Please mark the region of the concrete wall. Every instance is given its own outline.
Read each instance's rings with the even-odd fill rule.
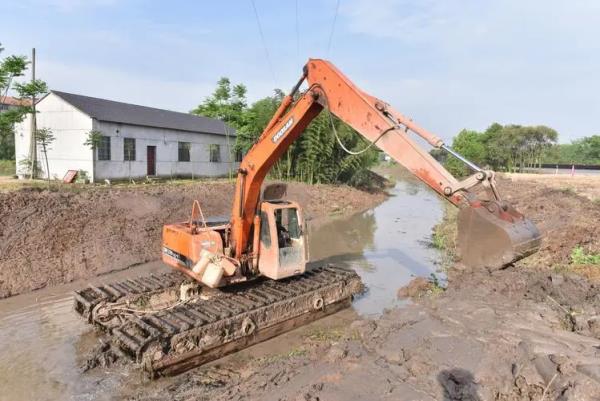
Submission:
[[[168,129],[138,126],[99,121],[94,121],[94,129],[99,131],[106,135],[111,137],[111,161],[96,161],[96,179],[124,179],[145,177],[147,173],[147,146],[156,146],[156,175],[161,177],[180,176],[227,176],[231,170],[234,174],[238,166],[233,155],[228,154],[227,138],[222,135],[193,133]],[[135,138],[135,161],[124,161],[124,138]],[[191,143],[190,162],[178,162],[178,142],[187,142]],[[212,143],[220,145],[220,162],[210,162],[209,147]],[[229,137],[229,146],[232,150],[235,141],[235,137]]]
[[[37,128],[50,128],[56,138],[48,151],[48,159],[51,178],[62,179],[68,170],[86,170],[91,177],[93,168],[92,150],[88,147],[83,145],[86,139],[86,133],[92,129],[92,119],[54,94],[49,94],[38,103]],[[24,121],[15,126],[15,154],[17,165],[17,173],[24,172],[22,161],[28,158],[29,152],[31,119],[29,115]],[[39,166],[42,170],[42,177],[46,178],[46,167],[40,147],[38,145],[38,154]]]

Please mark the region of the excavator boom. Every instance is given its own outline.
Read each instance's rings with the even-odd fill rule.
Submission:
[[[495,269],[503,267],[537,251],[540,245],[541,237],[535,225],[509,205],[501,200],[496,186],[494,172],[484,171],[446,146],[440,138],[419,126],[381,100],[365,93],[357,87],[330,62],[319,59],[310,59],[304,68],[302,77],[286,97],[257,141],[244,158],[239,169],[231,221],[231,235],[233,256],[240,261],[256,250],[251,249],[250,238],[259,234],[252,232],[252,227],[257,228],[256,213],[258,207],[261,186],[269,170],[296,139],[300,136],[307,126],[324,108],[357,131],[361,135],[393,158],[445,199],[460,208],[458,234],[459,255],[465,263],[473,266]],[[410,133],[417,134],[432,146],[444,149],[467,164],[476,173],[460,182],[411,137]],[[299,87],[306,80],[309,89],[299,95]]]

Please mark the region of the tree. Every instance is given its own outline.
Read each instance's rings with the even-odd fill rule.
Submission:
[[[92,181],[95,182],[96,166],[97,154],[97,150],[100,145],[103,136],[104,136],[102,132],[97,130],[92,130],[87,133],[86,139],[83,146],[89,146],[93,153],[93,160],[92,158],[93,166],[92,177]]]
[[[13,109],[0,112],[0,159],[14,159],[14,124],[22,121],[27,111],[25,108],[15,108]],[[13,86],[14,79],[22,76],[27,67],[27,62],[25,56],[9,56],[0,61],[0,101],[4,101],[9,91]],[[4,50],[0,45],[0,54]]]
[[[245,124],[247,108],[246,94],[247,90],[243,84],[232,85],[229,78],[223,77],[217,82],[217,87],[211,96],[207,97],[203,102],[190,112],[193,114],[219,119],[225,123],[225,128],[227,136],[227,149],[229,156],[229,160],[234,160],[233,154],[236,150],[231,148],[229,141],[228,125],[239,131]],[[233,173],[230,167],[230,177]]]
[[[277,179],[298,180],[310,183],[347,183],[353,185],[363,185],[369,182],[368,169],[378,161],[378,153],[373,147],[358,155],[350,155],[341,149],[335,138],[335,132],[347,148],[355,152],[369,146],[367,142],[351,128],[339,120],[330,116],[325,110],[308,126],[303,134],[290,146],[286,152],[274,166],[270,173],[271,177]],[[192,113],[221,119],[236,128],[236,136],[235,151],[247,152],[257,140],[281,103],[284,93],[276,88],[273,95],[259,100],[248,107],[245,98],[246,90],[243,84],[232,86],[228,78],[222,78],[217,84],[216,90],[197,107]]]
[[[42,128],[37,130],[35,136],[37,144],[42,147],[42,152],[44,156],[46,166],[47,180],[50,181],[50,175],[49,164],[48,160],[47,153],[51,144],[55,139],[51,129],[49,128]]]
[[[190,112],[193,114],[219,119],[233,127],[237,130],[244,125],[245,114],[247,107],[246,95],[247,89],[243,84],[232,85],[228,78],[223,77],[217,82],[217,87],[211,96],[207,97],[203,102]]]
[[[487,155],[485,146],[483,142],[483,136],[476,131],[463,129],[453,140],[452,145],[452,149],[459,153],[466,158],[476,164],[481,165],[485,164]],[[452,156],[448,156],[446,160],[445,166],[453,175],[461,177],[468,175],[472,172],[463,162]]]
[[[495,170],[513,171],[517,169],[521,170],[526,167],[532,167],[541,166],[542,161],[545,157],[546,153],[551,152],[558,138],[558,132],[546,126],[524,126],[512,124],[503,126],[498,123],[494,123],[482,133],[471,131],[463,130],[453,139],[452,148],[467,158],[483,167],[487,166]],[[451,173],[460,176],[470,173],[463,163],[449,155],[445,160],[445,165]]]
[[[577,140],[578,150],[581,152],[584,163],[591,164],[600,164],[600,135],[592,135],[594,136],[586,137],[578,141]]]
[[[21,100],[38,98],[49,91],[44,81],[38,79],[24,83],[15,82],[16,78],[23,76],[29,62],[25,56],[17,56],[11,55],[0,61],[0,100],[3,100],[8,94],[13,89]],[[27,114],[33,112],[33,107],[25,102],[9,110],[0,113],[0,159],[14,159],[14,125],[22,121]],[[33,162],[30,161],[32,172],[39,171],[35,155],[28,155],[30,159],[33,156]],[[0,46],[0,53],[5,49]],[[32,174],[33,179],[36,174]]]
[[[564,144],[552,145],[544,155],[543,160],[544,163],[569,164],[581,164],[596,165],[600,164],[600,135],[594,135],[573,141],[569,144]]]

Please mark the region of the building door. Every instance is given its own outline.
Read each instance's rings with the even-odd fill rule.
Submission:
[[[152,176],[156,175],[156,146],[147,146],[147,174],[148,176]]]

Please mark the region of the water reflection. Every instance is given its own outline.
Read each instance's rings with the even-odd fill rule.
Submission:
[[[313,228],[310,232],[311,237],[310,244],[311,258],[316,264],[329,263],[348,266],[358,271],[368,288],[368,294],[355,302],[353,307],[363,314],[379,314],[386,308],[399,304],[396,295],[397,291],[415,276],[428,276],[436,271],[436,263],[439,259],[438,251],[429,247],[427,240],[431,234],[433,226],[441,220],[443,212],[442,202],[435,193],[419,182],[412,180],[399,180],[391,191],[391,198],[372,210],[357,214],[352,217],[333,221]]]

